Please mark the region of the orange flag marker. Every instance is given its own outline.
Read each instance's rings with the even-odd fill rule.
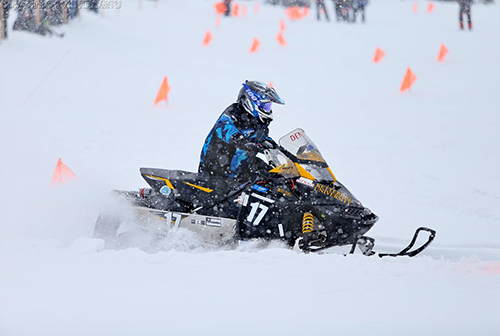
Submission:
[[[373,60],[374,63],[378,63],[384,58],[385,54],[385,52],[381,49],[377,47],[375,51],[374,57]]]
[[[411,87],[417,79],[416,76],[409,67],[408,67],[404,78],[400,88],[400,91],[403,92],[411,88]]]
[[[236,3],[233,7],[231,14],[231,15],[235,17],[239,16],[239,5],[237,4]]]
[[[309,11],[309,10],[307,7],[301,8],[297,6],[291,6],[293,7],[289,7],[286,9],[286,13],[289,19],[292,20],[300,20],[304,18],[308,15]]]
[[[269,85],[272,89],[274,87],[273,84],[273,82],[269,82],[268,86]]]
[[[226,13],[226,6],[224,2],[217,2],[219,3],[215,3],[215,5],[214,5],[216,13],[221,15]]]
[[[246,5],[242,5],[242,9],[241,14],[243,17],[246,17],[247,11],[247,7]]]
[[[428,6],[427,7],[427,13],[431,13],[432,12],[434,8],[434,4],[433,2],[429,2]]]
[[[439,51],[438,58],[437,57],[438,62],[440,62],[444,61],[445,56],[447,55],[449,51],[447,47],[443,44],[442,43]]]
[[[418,12],[418,5],[415,1],[413,4],[413,12],[416,13]]]
[[[218,14],[216,17],[216,25],[215,23],[216,27],[220,27],[221,21],[220,17]]]
[[[259,3],[257,2],[254,7],[254,13],[257,14],[259,13]]]
[[[156,105],[160,102],[163,101],[167,102],[168,100],[168,94],[170,91],[170,87],[167,80],[167,77],[164,77],[163,81],[159,90],[156,97],[154,104]]]
[[[259,40],[256,38],[254,38],[252,42],[251,48],[250,49],[250,53],[256,53],[258,50],[261,44]]]
[[[62,162],[61,158],[59,158],[56,165],[50,184],[51,187],[55,185],[56,184],[63,184],[69,181],[70,180],[76,179],[76,175]]]
[[[285,46],[287,45],[286,41],[284,37],[283,31],[280,31],[276,37],[276,38],[278,42],[281,46]]]
[[[210,31],[208,29],[203,40],[202,45],[204,46],[208,46],[212,40],[213,37]]]
[[[283,32],[284,32],[286,28],[284,19],[280,19],[280,31]]]

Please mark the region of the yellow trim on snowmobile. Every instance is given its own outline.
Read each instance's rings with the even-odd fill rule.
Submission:
[[[327,167],[328,170],[331,174],[333,178],[333,182],[336,182],[337,180],[335,176],[330,168],[331,167]]]
[[[164,181],[169,188],[173,190],[175,190],[175,189],[172,184],[168,179],[164,178],[151,175],[144,175],[147,177],[152,178],[150,179],[160,180]]]
[[[277,173],[280,174],[285,170],[283,169],[286,165],[287,164],[282,164],[278,166],[269,171],[269,172],[273,173]]]
[[[182,182],[184,183],[195,188],[199,189],[208,193],[212,192],[214,190],[207,188],[203,187],[186,182]]]
[[[298,170],[301,177],[304,177],[314,181],[315,179],[315,177],[305,170],[299,163],[295,163],[296,166]]]

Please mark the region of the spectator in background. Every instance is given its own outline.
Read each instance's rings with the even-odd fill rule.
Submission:
[[[336,16],[337,21],[343,20],[347,22],[350,22],[350,13],[352,10],[352,6],[353,0],[334,0],[334,4],[335,8]]]
[[[50,25],[59,26],[63,24],[63,4],[61,1],[47,0],[43,8],[45,14],[45,18]]]
[[[464,14],[467,15],[468,22],[468,26],[469,30],[472,30],[471,13],[471,6],[473,2],[473,0],[456,0],[459,4],[459,21],[460,29],[462,30],[464,29],[463,18]]]
[[[362,13],[361,14],[361,20],[364,24],[365,22],[365,6],[367,5],[368,1],[369,0],[354,0],[353,5],[353,19],[352,19],[355,24],[356,20],[356,17],[358,12]]]
[[[89,10],[94,12],[97,13],[100,11],[98,9],[99,5],[99,0],[86,0],[88,7]]]
[[[0,0],[1,21],[0,24],[0,34],[1,34],[0,38],[5,39],[7,39],[8,35],[7,25],[7,21],[9,14],[9,13],[11,6],[11,0]]]
[[[321,11],[323,11],[325,15],[326,21],[330,21],[326,7],[324,3],[324,0],[316,0],[317,14],[317,19],[319,22],[320,18]]]
[[[35,4],[34,0],[17,0],[16,4],[18,15],[13,26],[13,30],[17,30],[26,31],[44,36],[48,35],[53,36],[63,37],[65,34],[58,34],[49,28],[50,22],[49,16],[47,13],[51,14],[51,7],[42,3],[42,7],[37,11],[35,8]]]
[[[334,9],[337,22],[338,21],[340,21],[341,17],[341,5],[342,1],[340,0],[332,0],[334,5]]]
[[[78,7],[79,1],[77,0],[70,0],[68,4],[68,19],[72,19],[78,16],[79,10],[79,5]]]
[[[231,14],[231,0],[224,0],[224,3],[226,7],[226,11],[224,15],[226,16],[230,16]]]

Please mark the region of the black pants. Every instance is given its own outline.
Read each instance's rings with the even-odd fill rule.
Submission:
[[[463,30],[463,18],[464,14],[467,16],[468,24],[470,30],[472,26],[471,19],[471,9],[470,4],[460,4],[459,16],[459,20],[460,26]]]
[[[336,14],[336,17],[337,21],[340,21],[341,17],[341,12],[342,6],[340,2],[336,0],[333,1],[334,5],[334,9]]]
[[[360,6],[356,8],[354,8],[353,15],[353,22],[356,22],[356,16],[359,11],[361,14],[361,21],[364,22],[365,22],[365,6]]]
[[[316,1],[317,9],[317,20],[320,20],[320,14],[322,8],[325,14],[326,21],[329,21],[329,18],[327,10],[323,0],[319,1]]]

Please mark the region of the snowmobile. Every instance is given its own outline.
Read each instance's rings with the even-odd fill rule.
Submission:
[[[150,187],[134,191],[113,191],[114,195],[124,200],[132,210],[133,222],[143,230],[159,235],[168,235],[171,229],[184,228],[194,232],[207,242],[218,245],[225,245],[257,238],[269,241],[280,240],[295,248],[308,252],[316,252],[335,246],[352,245],[350,253],[354,253],[357,247],[367,256],[374,255],[374,239],[365,235],[380,218],[359,201],[335,176],[318,149],[302,128],[298,128],[283,136],[275,147],[265,149],[259,154],[247,180],[225,178],[184,171],[149,168],[141,168],[140,173]],[[125,221],[123,213],[109,210],[102,211],[95,223],[94,237],[103,239],[107,242],[116,242],[120,234],[120,228]],[[435,230],[422,227],[416,231],[410,244],[399,253],[378,255],[381,256],[414,256],[426,248],[435,237]],[[413,247],[419,235],[423,230],[429,233],[427,241],[417,248]]]

